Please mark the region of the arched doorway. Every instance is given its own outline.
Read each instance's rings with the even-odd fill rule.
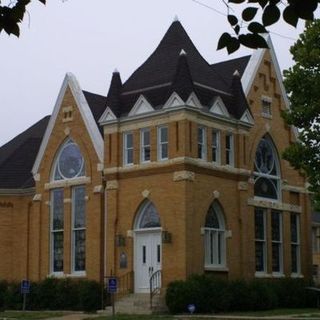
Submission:
[[[161,226],[159,214],[151,201],[147,201],[140,208],[135,221],[134,230],[134,282],[135,292],[140,293],[149,292],[150,288],[150,278],[152,274],[161,269],[162,256],[161,239]]]

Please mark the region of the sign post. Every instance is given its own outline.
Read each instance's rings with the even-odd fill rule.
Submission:
[[[115,315],[115,298],[114,296],[116,292],[117,294],[118,284],[118,280],[116,277],[112,276],[109,276],[111,277],[107,277],[107,290],[111,295],[112,312],[113,318]]]
[[[30,293],[30,281],[26,279],[25,279],[21,281],[21,286],[20,291],[21,289],[21,294],[23,294],[23,311],[25,311],[26,307],[26,295]]]

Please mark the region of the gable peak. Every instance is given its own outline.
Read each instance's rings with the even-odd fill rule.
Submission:
[[[187,55],[186,51],[183,49],[182,48],[179,55],[181,56],[186,55]]]

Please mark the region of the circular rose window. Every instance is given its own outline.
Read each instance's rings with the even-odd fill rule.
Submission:
[[[63,147],[59,155],[55,171],[55,180],[69,179],[84,175],[84,160],[79,148],[76,144],[69,140]]]

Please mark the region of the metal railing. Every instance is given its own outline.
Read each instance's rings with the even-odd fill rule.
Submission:
[[[158,270],[151,275],[150,280],[150,306],[151,310],[153,306],[152,301],[153,303],[153,298],[156,294],[160,294],[161,288],[161,274],[162,276],[161,270]]]
[[[121,298],[133,292],[133,271],[130,271],[118,277],[118,284],[117,299]]]

